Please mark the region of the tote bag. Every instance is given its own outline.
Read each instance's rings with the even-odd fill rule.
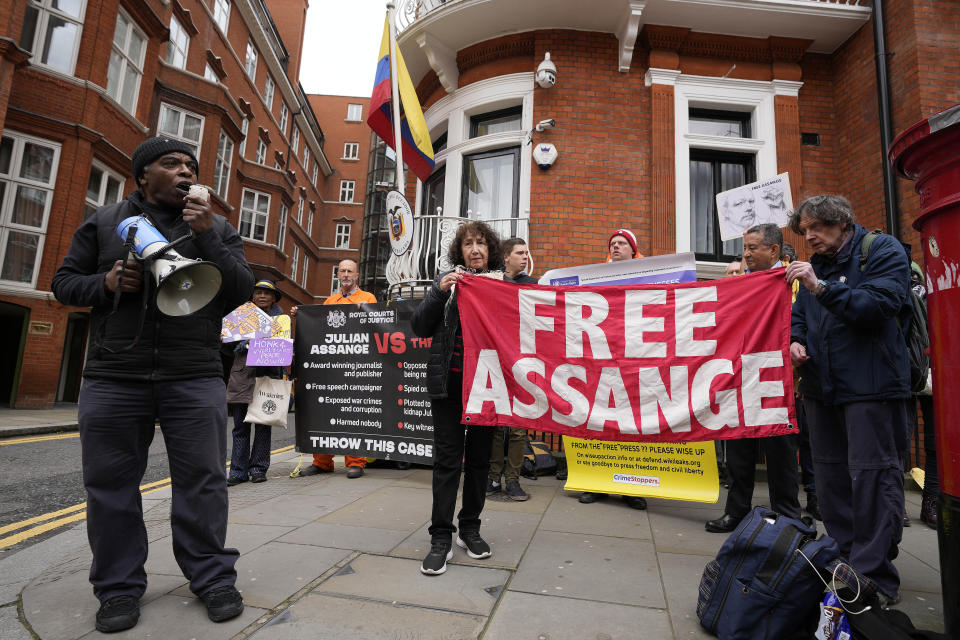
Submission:
[[[287,416],[290,400],[292,381],[261,376],[256,378],[252,399],[248,406],[247,414],[243,422],[287,428]]]

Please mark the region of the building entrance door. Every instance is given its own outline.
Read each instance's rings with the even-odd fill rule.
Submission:
[[[86,355],[88,330],[89,326],[89,313],[70,313],[69,315],[61,363],[61,368],[56,400],[58,402],[77,403],[81,384],[81,375]]]
[[[0,406],[8,406],[13,407],[18,383],[28,325],[29,309],[9,303],[0,302]]]

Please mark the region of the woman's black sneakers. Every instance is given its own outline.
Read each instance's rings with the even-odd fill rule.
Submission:
[[[428,575],[440,575],[446,571],[446,562],[453,557],[452,546],[449,540],[432,542],[430,551],[424,560],[420,569],[423,574]]]
[[[492,553],[489,545],[485,542],[477,531],[461,531],[458,536],[456,541],[458,546],[465,549],[469,557],[476,559],[481,559],[489,557]]]

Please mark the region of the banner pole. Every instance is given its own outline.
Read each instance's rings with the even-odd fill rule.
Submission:
[[[388,18],[390,38],[391,90],[396,161],[396,189],[405,196],[405,185],[402,154],[402,141],[400,107],[400,97],[398,87],[398,76],[397,49],[395,27],[395,2],[387,2]]]

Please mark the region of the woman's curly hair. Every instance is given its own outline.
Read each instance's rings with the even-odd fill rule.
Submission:
[[[475,220],[462,225],[458,228],[455,236],[448,250],[448,257],[453,265],[466,266],[466,262],[462,253],[461,247],[465,238],[470,235],[475,235],[484,239],[488,253],[488,270],[502,270],[503,262],[500,247],[500,239],[494,230],[484,222]]]

